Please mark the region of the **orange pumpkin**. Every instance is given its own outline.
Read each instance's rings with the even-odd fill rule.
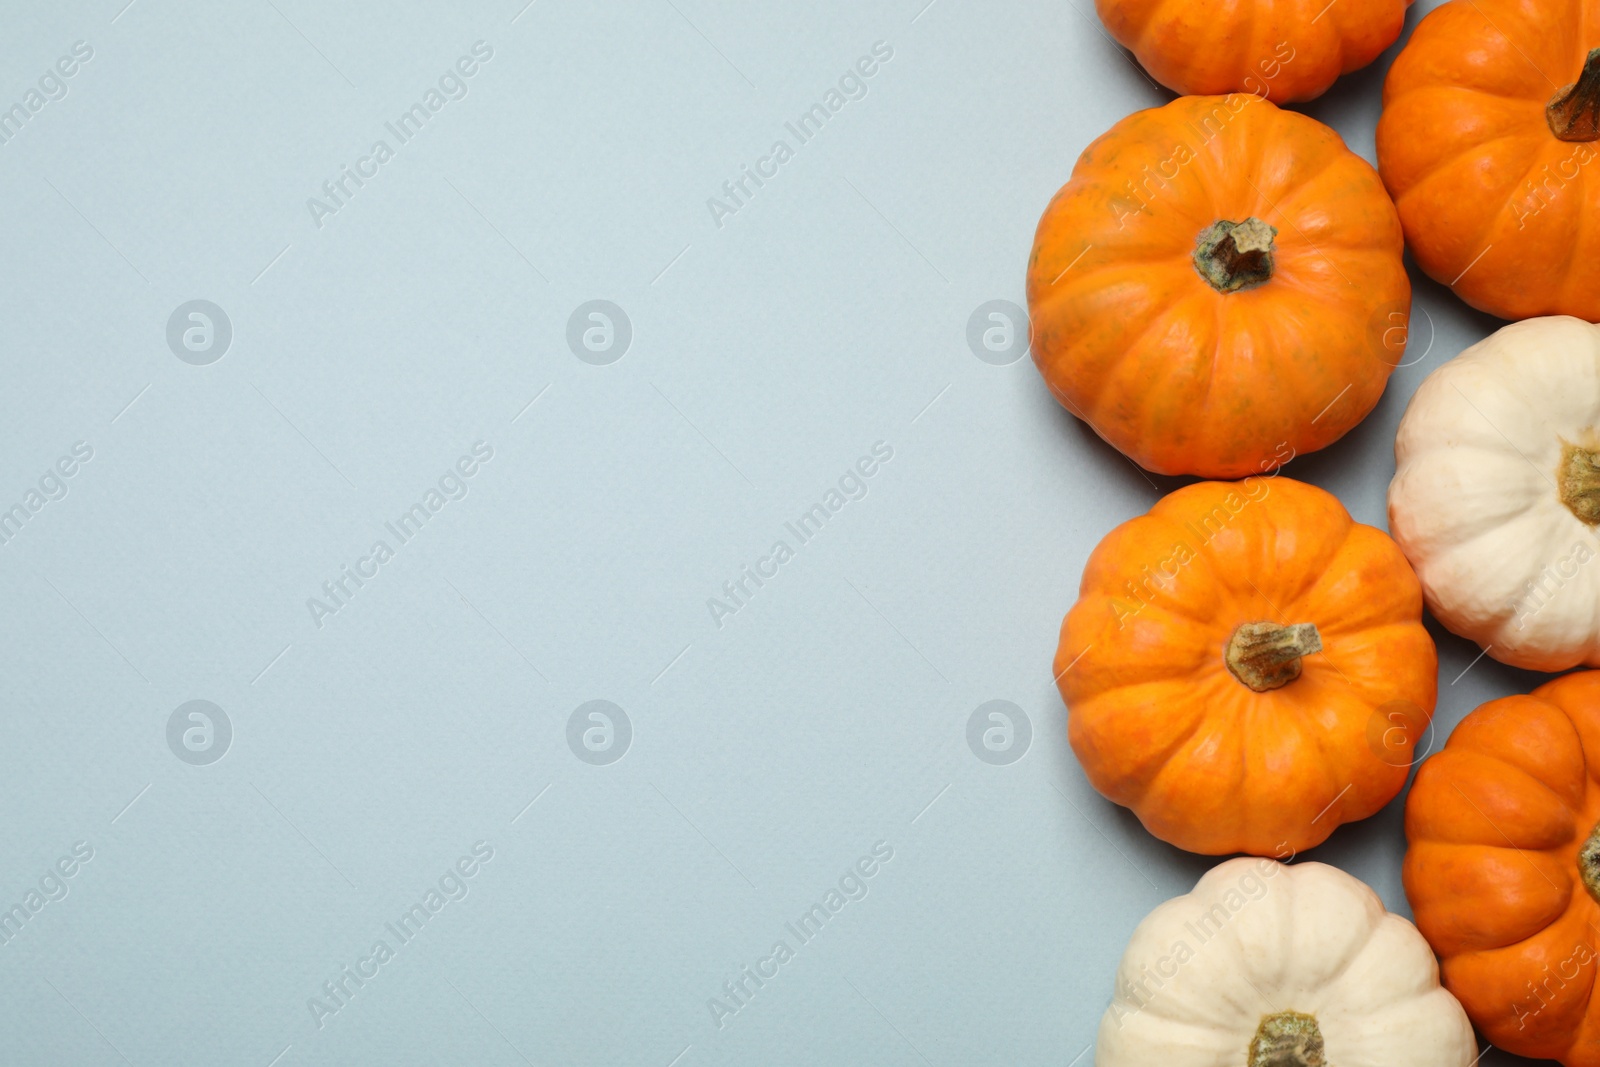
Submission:
[[[1334,130],[1252,95],[1180,99],[1127,117],[1088,147],[1040,220],[1027,273],[1033,359],[1059,402],[1136,462],[1159,473],[1231,478],[1272,470],[1295,455],[1324,447],[1344,434],[1374,407],[1404,350],[1412,289],[1403,266],[1400,223],[1374,169],[1347,149]]]
[[[1423,763],[1407,801],[1404,885],[1420,929],[1440,957],[1443,981],[1488,1040],[1517,1056],[1557,1059],[1571,1067],[1600,1066],[1600,998],[1595,995],[1600,959],[1600,688],[1600,671],[1583,671],[1553,680],[1528,694],[1492,700],[1471,713],[1456,727],[1443,751]]]
[[[1150,833],[1189,852],[1283,856],[1321,843],[1339,824],[1371,816],[1398,793],[1406,778],[1413,748],[1431,719],[1436,696],[1437,653],[1421,621],[1421,586],[1397,546],[1380,530],[1354,522],[1331,493],[1284,478],[1253,477],[1240,483],[1201,482],[1178,490],[1107,535],[1088,557],[1078,600],[1064,619],[1054,669],[1067,708],[1070,743],[1092,785],[1108,799],[1132,809]]]
[[[1410,0],[1246,0],[1242,3],[1210,4],[1181,0],[1095,0],[1099,16],[1115,39],[1130,50],[1156,80],[1181,95],[1247,92],[1287,102],[1309,100],[1325,92],[1338,76],[1366,66],[1399,37]]]
[[[1593,0],[1452,0],[1433,11],[1420,23],[1388,74],[1376,142],[1381,173],[1397,204],[1407,240],[1420,267],[1474,307],[1510,319],[1565,314],[1600,322],[1600,91],[1600,5]]]

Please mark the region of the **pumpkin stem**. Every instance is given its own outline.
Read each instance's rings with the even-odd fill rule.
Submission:
[[[1577,862],[1582,882],[1592,898],[1600,903],[1600,824],[1597,824],[1579,850]]]
[[[1322,643],[1315,625],[1308,623],[1285,626],[1270,622],[1254,622],[1241,624],[1234,632],[1226,646],[1224,658],[1226,666],[1236,679],[1254,691],[1263,692],[1282,687],[1300,677],[1302,657],[1322,650]]]
[[[1324,1044],[1315,1016],[1292,1011],[1284,1011],[1271,1015],[1264,1016],[1249,1047],[1248,1067],[1326,1067]]]
[[[1250,217],[1243,222],[1218,221],[1200,233],[1193,256],[1193,262],[1199,274],[1220,293],[1229,293],[1261,285],[1271,279],[1273,271],[1273,241],[1278,231],[1258,218]]]
[[[1600,454],[1564,443],[1558,474],[1561,501],[1579,520],[1590,526],[1600,524]]]
[[[1571,142],[1585,142],[1600,139],[1600,47],[1590,51],[1577,81],[1559,91],[1546,107],[1547,124],[1558,139]]]

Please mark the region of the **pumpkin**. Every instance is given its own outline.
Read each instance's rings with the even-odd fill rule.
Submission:
[[[1064,406],[1137,463],[1155,472],[1234,478],[1274,469],[1295,455],[1324,447],[1353,427],[1377,402],[1404,349],[1412,290],[1402,263],[1401,226],[1376,173],[1325,125],[1252,96],[1185,98],[1128,116],[1088,147],[1040,220],[1026,274],[1034,359],[1050,390]]]
[[[1219,5],[1169,0],[1096,0],[1098,15],[1116,41],[1132,51],[1142,66],[1160,83],[1178,94],[1199,95],[1247,92],[1285,102],[1309,100],[1324,93],[1340,75],[1366,66],[1399,37],[1410,0],[1341,0],[1337,3],[1293,0],[1247,0],[1243,3]]]
[[[1491,700],[1464,717],[1442,751],[1422,764],[1408,798],[1405,822],[1408,845],[1402,878],[1418,927],[1440,957],[1443,981],[1487,1039],[1511,1053],[1581,1067],[1600,1065],[1600,998],[1595,997],[1600,904],[1600,672],[1584,671],[1553,680],[1531,693]]]
[[[1417,389],[1401,421],[1395,448],[1397,469],[1389,490],[1389,529],[1419,575],[1428,607],[1448,629],[1483,646],[1490,656],[1518,667],[1549,671],[1600,663],[1600,564],[1593,563],[1600,547],[1600,328],[1572,317],[1550,317],[1510,324],[1433,371]]]
[[[1421,622],[1422,598],[1417,580],[1397,547],[1382,531],[1355,522],[1331,493],[1282,477],[1255,477],[1240,483],[1195,483],[1163,497],[1148,513],[1117,526],[1089,555],[1077,601],[1064,618],[1054,671],[1068,711],[1069,741],[1091,784],[1111,801],[1130,808],[1154,836],[1194,853],[1276,855],[1320,844],[1341,823],[1369,817],[1395,796],[1404,783],[1414,747],[1430,721],[1436,698],[1436,651]]]
[[[1591,0],[1451,0],[1423,19],[1387,74],[1376,140],[1380,171],[1397,204],[1407,240],[1421,268],[1476,308],[1510,319],[1560,314],[1600,320],[1600,165],[1592,166],[1600,149],[1600,11]]]
[[[1135,929],[1118,968],[1113,999],[1099,1026],[1094,1061],[1096,1067],[1215,1067],[1229,1064],[1251,1067],[1469,1067],[1476,1059],[1474,1036],[1463,1008],[1439,983],[1439,970],[1426,942],[1405,918],[1389,913],[1369,886],[1334,867],[1313,862],[1285,865],[1270,860],[1238,858],[1224,862],[1203,875],[1192,892],[1160,904]]]

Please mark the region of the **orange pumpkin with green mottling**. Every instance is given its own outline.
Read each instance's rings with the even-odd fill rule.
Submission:
[[[1202,482],[1179,489],[1107,535],[1087,559],[1078,599],[1064,619],[1053,669],[1068,710],[1068,739],[1090,783],[1107,798],[1131,809],[1153,835],[1190,852],[1284,857],[1322,843],[1339,824],[1369,817],[1394,798],[1405,782],[1414,749],[1431,719],[1437,692],[1437,657],[1422,620],[1422,587],[1398,547],[1381,530],[1354,522],[1334,495],[1286,477],[1257,477],[1234,483]]]
[[[1273,469],[1295,455],[1323,448],[1355,426],[1376,404],[1405,347],[1412,289],[1403,265],[1401,224],[1376,172],[1329,127],[1253,96],[1182,98],[1124,119],[1086,149],[1039,223],[1026,275],[1033,357],[1052,393],[1066,408],[1142,467],[1161,473],[1232,479]]]

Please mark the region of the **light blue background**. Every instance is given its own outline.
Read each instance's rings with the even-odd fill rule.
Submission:
[[[1023,303],[1022,275],[1037,217],[1087,142],[1130,111],[1167,100],[1100,31],[1088,0],[709,3],[705,0],[459,2],[111,0],[89,4],[7,4],[0,22],[0,104],[10,105],[80,39],[95,55],[1,151],[0,507],[15,503],[78,440],[95,455],[0,553],[5,742],[0,772],[0,903],[18,901],[79,840],[95,855],[0,953],[0,1064],[205,1064],[1084,1064],[1125,938],[1150,907],[1190,888],[1211,861],[1165,847],[1089,788],[1070,753],[1049,667],[1058,628],[1091,545],[1179,482],[1143,476],[1051,401],[1029,361],[992,367],[967,348],[967,316],[990,299]],[[1341,443],[1288,467],[1380,526],[1396,421],[1423,375],[1495,326],[1418,274],[1413,349],[1378,409]],[[478,440],[494,457],[339,613],[315,628],[305,605]],[[706,1004],[880,840],[893,860],[721,1030]],[[705,605],[880,440],[894,458],[720,630]],[[494,58],[321,229],[305,206],[480,39]],[[320,1030],[306,1005],[479,840],[495,857]],[[705,203],[881,40],[894,57],[721,228]],[[1311,854],[1352,870],[1403,912],[1399,801]],[[1480,702],[1535,682],[1486,659],[1441,633],[1440,735]],[[1389,53],[1306,108],[1369,159]],[[1032,749],[1009,767],[980,763],[964,739],[969,713],[992,698],[1017,702],[1033,722]],[[614,700],[631,718],[632,748],[611,766],[587,765],[567,745],[567,717],[589,699]],[[191,298],[225,308],[235,335],[220,362],[192,367],[167,348],[167,316]],[[167,717],[192,698],[225,708],[235,736],[220,762],[191,767],[167,748]],[[620,362],[594,367],[567,350],[568,315],[593,298],[625,308],[634,340]]]

